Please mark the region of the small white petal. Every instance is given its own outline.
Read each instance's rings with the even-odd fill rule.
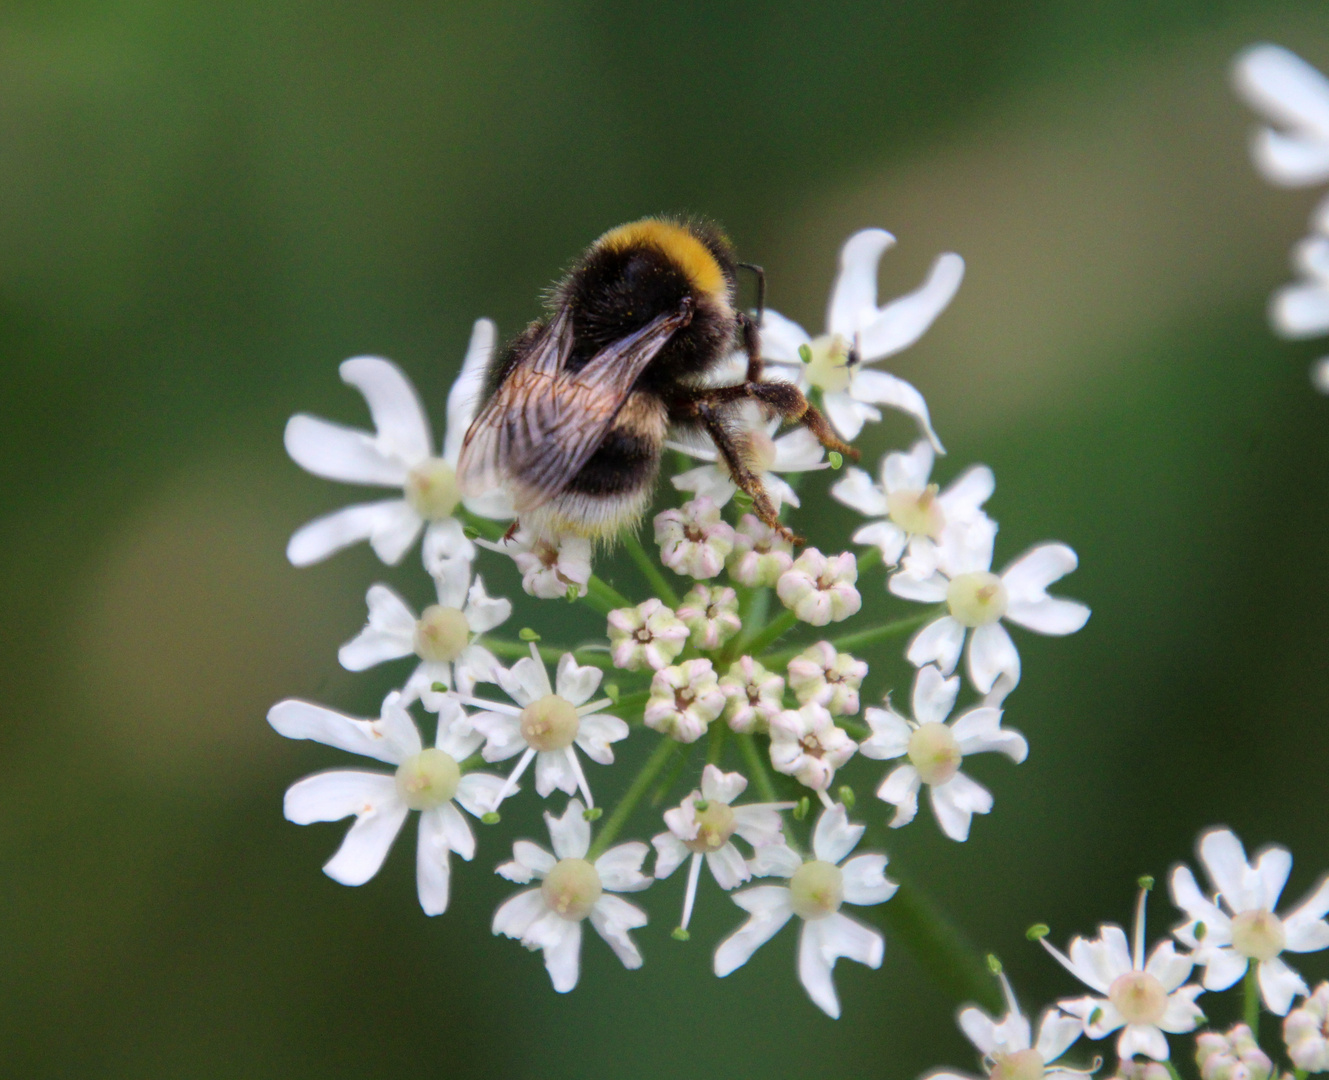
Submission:
[[[946,784],[930,786],[929,795],[932,809],[943,832],[950,838],[959,842],[967,840],[973,813],[985,814],[991,811],[993,798],[986,788],[962,773],[957,773]]]
[[[1006,629],[998,622],[975,628],[971,638],[968,653],[968,669],[971,680],[978,691],[985,694],[991,690],[998,677],[1004,674],[1017,683],[1021,672],[1018,652]]]
[[[774,876],[790,878],[802,864],[802,858],[784,843],[764,845],[757,848],[752,859],[748,861],[748,868],[754,876],[763,877]]]
[[[1046,1063],[1050,1063],[1061,1057],[1083,1032],[1083,1023],[1079,1018],[1067,1015],[1054,1008],[1048,1008],[1040,1020],[1035,1048]]]
[[[840,863],[856,845],[865,830],[865,826],[849,823],[844,805],[838,804],[822,812],[815,827],[812,840],[813,851],[817,859],[834,864]]]
[[[877,411],[856,401],[848,392],[826,392],[823,397],[824,411],[838,433],[846,440],[852,442],[858,437],[866,421],[880,415]]]
[[[962,754],[967,755],[985,752],[1001,752],[1017,764],[1026,760],[1029,746],[1023,736],[1018,732],[1000,727],[1001,710],[993,707],[980,706],[961,714],[950,727]]]
[[[1181,986],[1189,976],[1193,967],[1193,957],[1188,954],[1177,953],[1171,941],[1164,941],[1157,946],[1149,956],[1145,966],[1146,971],[1157,978],[1164,991],[1170,994]]]
[[[1127,1024],[1118,1039],[1116,1048],[1119,1058],[1124,1061],[1129,1060],[1136,1055],[1144,1055],[1160,1061],[1168,1059],[1168,1048],[1166,1040],[1160,1029],[1151,1025]]]
[[[642,890],[652,884],[653,878],[641,872],[642,865],[650,849],[645,843],[635,841],[615,846],[604,853],[594,864],[604,889],[617,892],[633,892]]]
[[[958,254],[944,253],[935,260],[927,279],[920,288],[885,305],[871,323],[861,328],[860,346],[865,361],[877,360],[901,351],[916,342],[949,304],[958,290],[964,276],[964,261]]]
[[[916,675],[912,696],[912,707],[915,720],[920,723],[943,723],[951,712],[960,688],[959,677],[946,678],[937,667],[929,665],[921,668]]]
[[[1293,999],[1297,994],[1308,995],[1310,991],[1302,977],[1278,957],[1259,962],[1258,977],[1262,999],[1269,1010],[1279,1016],[1286,1016]]]
[[[1091,612],[1087,606],[1079,602],[1053,597],[1045,597],[1037,601],[1014,601],[1008,604],[1005,618],[1026,628],[1050,636],[1065,636],[1079,631],[1089,619]]]
[[[486,318],[476,319],[460,373],[450,390],[447,401],[447,426],[443,448],[443,459],[456,466],[463,440],[478,408],[484,385],[486,371],[494,349],[496,330],[494,323]]]
[[[878,798],[896,807],[896,813],[890,823],[891,828],[900,828],[910,823],[917,814],[917,797],[921,784],[921,777],[917,769],[911,764],[905,764],[896,768],[884,779],[877,792]]]
[[[800,980],[814,1002],[833,1018],[838,1018],[840,1009],[831,974],[837,959],[844,956],[875,969],[880,967],[884,953],[884,940],[879,932],[838,913],[824,919],[805,923],[800,938],[798,967]]]
[[[877,760],[892,759],[906,754],[913,730],[905,719],[891,709],[869,707],[865,712],[865,718],[872,732],[869,738],[860,743],[859,750],[864,756]]]
[[[268,722],[279,734],[292,739],[308,739],[397,766],[422,749],[417,728],[404,709],[385,707],[383,716],[373,721],[353,718],[316,704],[288,698],[274,706],[268,712]]]
[[[895,238],[885,230],[873,228],[858,231],[845,242],[839,256],[839,271],[831,293],[826,320],[827,333],[839,335],[850,343],[868,325],[878,317],[877,298],[877,272],[881,255],[895,243]]]
[[[1233,75],[1236,90],[1254,107],[1276,122],[1312,132],[1322,140],[1329,143],[1329,80],[1310,64],[1285,48],[1270,44],[1258,44],[1245,49],[1234,62]]]
[[[965,637],[965,628],[958,620],[948,615],[940,618],[925,626],[912,640],[906,653],[907,660],[918,667],[934,662],[944,674],[948,674],[953,671],[959,659]]]
[[[495,913],[492,924],[492,931],[495,935],[502,934],[510,938],[522,939],[532,925],[546,914],[548,910],[543,902],[541,890],[537,888],[517,893],[499,906]]]
[[[455,799],[472,816],[481,817],[492,809],[500,792],[505,784],[504,778],[485,773],[472,772],[464,775],[459,782]],[[513,792],[521,789],[514,787]]]
[[[290,457],[305,470],[320,477],[348,483],[393,487],[401,487],[406,480],[407,468],[401,460],[384,454],[370,434],[305,414],[296,414],[288,421],[284,435],[285,446]]]
[[[535,763],[535,784],[537,792],[543,797],[547,797],[556,789],[570,795],[577,791],[578,777],[573,762],[569,760],[570,749],[537,752]]]
[[[1259,898],[1247,885],[1249,869],[1244,848],[1234,833],[1226,829],[1215,829],[1207,832],[1202,836],[1198,846],[1201,859],[1211,881],[1233,911],[1247,910],[1258,906]]]
[[[396,593],[385,585],[376,584],[370,587],[366,596],[368,619],[366,627],[353,639],[342,646],[338,653],[338,661],[349,671],[362,671],[383,662],[411,655],[414,651],[414,634],[417,621],[412,611]]]
[[[753,876],[745,860],[733,843],[729,842],[715,851],[706,853],[706,861],[716,882],[722,889],[729,891],[749,880]]]
[[[577,664],[571,653],[564,653],[559,661],[556,678],[556,693],[575,706],[579,706],[589,701],[599,687],[603,674],[600,669],[591,665],[581,666]]]
[[[554,926],[553,920],[558,919],[557,935],[543,946],[545,965],[555,992],[566,993],[575,988],[579,977],[579,961],[582,931],[581,922],[567,922],[550,913],[550,926]]]
[[[590,921],[595,929],[627,969],[634,970],[641,967],[643,958],[629,934],[629,930],[647,925],[647,916],[641,909],[619,897],[606,894],[597,901],[590,914]]]
[[[344,382],[359,389],[365,398],[375,427],[378,443],[386,453],[398,457],[410,468],[432,455],[432,438],[424,409],[411,383],[397,365],[378,357],[361,356],[344,361],[340,366],[340,375]]]
[[[1011,601],[1035,601],[1044,598],[1047,586],[1075,570],[1079,562],[1074,551],[1065,544],[1049,543],[1039,545],[1031,549],[1008,566],[1001,576]]]
[[[653,872],[654,879],[664,879],[671,875],[691,854],[690,849],[669,830],[653,837],[651,842],[657,852]]]
[[[860,368],[854,372],[849,392],[857,402],[889,406],[914,418],[920,431],[939,453],[944,453],[944,448],[932,426],[927,405],[923,395],[907,381],[888,373],[868,368]]]
[[[550,812],[545,812],[544,817],[549,830],[555,853],[559,859],[575,858],[583,859],[589,849],[590,837],[590,826],[583,816],[585,808],[579,799],[573,798],[569,802],[562,818],[555,818]]]
[[[440,813],[442,807],[421,812],[419,823],[416,866],[418,900],[426,915],[439,915],[446,911],[449,900],[450,875],[449,854],[450,848]]]
[[[380,559],[390,565],[395,565],[412,545],[423,524],[419,517],[403,499],[393,499],[353,505],[314,520],[297,530],[292,536],[287,547],[287,558],[295,567],[311,565],[352,544],[367,540]]]
[[[898,884],[886,878],[885,873],[887,862],[886,856],[877,854],[864,854],[847,860],[842,867],[843,879],[843,898],[845,902],[859,906],[880,904],[890,899],[898,889]]]
[[[738,906],[749,913],[749,919],[717,947],[713,966],[716,976],[725,977],[747,962],[753,953],[783,927],[793,915],[788,888],[780,886],[757,886],[734,894],[733,899]]]

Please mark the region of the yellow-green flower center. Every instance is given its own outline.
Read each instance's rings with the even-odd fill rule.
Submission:
[[[909,534],[927,536],[935,539],[939,537],[945,524],[944,514],[937,500],[938,485],[930,484],[920,491],[898,490],[887,495],[888,514],[893,522]]]
[[[1109,988],[1108,998],[1128,1024],[1155,1024],[1163,1017],[1167,1004],[1167,995],[1158,979],[1151,974],[1141,971],[1132,971],[1118,977]]]
[[[692,852],[704,853],[714,852],[724,846],[732,835],[735,827],[734,813],[730,805],[711,799],[706,805],[706,809],[694,811],[698,826],[696,838],[683,842]]]
[[[470,631],[466,617],[461,610],[432,604],[424,610],[414,632],[414,648],[417,655],[423,660],[439,662],[451,662],[456,660],[469,643]]]
[[[519,717],[520,729],[523,738],[529,746],[539,751],[552,751],[564,749],[572,744],[578,731],[580,721],[575,707],[565,699],[554,693],[543,697],[524,708]]]
[[[559,861],[545,878],[541,886],[542,897],[548,908],[569,921],[579,921],[587,917],[603,892],[601,881],[593,865],[584,859],[570,858]]]
[[[946,724],[933,722],[920,725],[911,735],[907,751],[909,759],[918,771],[923,782],[932,785],[941,785],[951,780],[959,769],[963,756],[953,733]]]
[[[461,495],[454,468],[441,458],[430,458],[410,471],[405,482],[405,496],[412,508],[425,520],[434,521],[441,520],[451,516],[461,499]]]
[[[811,360],[805,366],[804,373],[811,386],[829,393],[843,392],[848,388],[853,372],[848,365],[849,345],[840,335],[823,335],[810,342]]]
[[[1233,947],[1240,953],[1251,959],[1262,961],[1271,959],[1283,951],[1286,940],[1285,930],[1280,919],[1271,912],[1264,910],[1255,910],[1238,913],[1232,920],[1231,933]]]
[[[835,864],[817,860],[804,862],[794,873],[789,884],[791,905],[795,913],[806,920],[824,919],[839,910],[843,900],[843,873]]]
[[[395,778],[399,795],[410,808],[417,810],[431,809],[442,805],[452,799],[456,793],[461,775],[457,762],[448,754],[437,748],[426,749],[403,762],[397,770]]]
[[[989,1074],[990,1080],[1042,1080],[1046,1070],[1042,1056],[1035,1049],[1026,1049],[1009,1053],[993,1053],[992,1058],[993,1065]]]
[[[984,571],[957,575],[948,585],[947,600],[951,614],[964,626],[974,628],[997,622],[1005,613],[1008,601],[1008,595],[1005,585],[997,575]]]

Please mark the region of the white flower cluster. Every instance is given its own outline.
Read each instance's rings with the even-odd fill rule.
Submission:
[[[1258,44],[1245,49],[1235,60],[1232,79],[1239,94],[1268,122],[1253,135],[1252,154],[1258,169],[1271,183],[1286,187],[1313,187],[1329,182],[1329,79],[1292,52],[1273,44]],[[1292,265],[1300,280],[1277,291],[1270,300],[1270,320],[1277,334],[1294,340],[1329,335],[1329,198],[1322,199],[1310,217],[1310,233],[1293,248]],[[1312,382],[1320,391],[1329,393],[1329,357],[1323,357],[1312,366]]]
[[[1094,1073],[1101,1061],[1081,1070],[1058,1060],[1081,1035],[1097,1041],[1115,1033],[1119,1080],[1172,1080],[1168,1035],[1195,1032],[1206,1019],[1196,1000],[1203,993],[1227,990],[1245,976],[1245,1022],[1224,1033],[1208,1030],[1197,1033],[1195,1059],[1201,1080],[1270,1080],[1274,1065],[1254,1034],[1260,1007],[1285,1018],[1283,1028],[1287,1058],[1300,1073],[1329,1071],[1329,983],[1311,993],[1305,982],[1281,957],[1284,952],[1303,953],[1329,948],[1329,879],[1323,881],[1292,912],[1275,913],[1292,864],[1286,849],[1267,847],[1252,864],[1233,832],[1219,827],[1203,833],[1197,848],[1211,888],[1203,892],[1188,866],[1176,866],[1170,880],[1172,899],[1186,919],[1171,932],[1183,950],[1167,939],[1145,954],[1145,907],[1152,880],[1142,880],[1132,939],[1118,925],[1104,924],[1095,938],[1074,937],[1065,954],[1046,941],[1047,927],[1034,927],[1029,933],[1092,993],[1062,1000],[1044,1013],[1036,1043],[1031,1041],[1028,1022],[1019,1011],[1004,975],[1000,977],[1009,1012],[999,1023],[972,1006],[959,1013],[960,1027],[983,1056],[987,1074],[997,1080],[1036,1080],[1057,1073]],[[956,1080],[962,1075],[938,1070],[928,1080]],[[1198,968],[1204,972],[1197,981],[1188,981]],[[1297,1009],[1290,1008],[1297,996],[1304,999]]]
[[[410,810],[420,810],[416,871],[420,907],[432,916],[448,908],[451,853],[471,861],[478,846],[466,814],[492,826],[529,773],[538,797],[568,796],[560,811],[545,811],[552,851],[520,839],[497,873],[528,888],[505,901],[494,914],[493,931],[541,951],[554,989],[566,993],[579,982],[582,923],[587,920],[628,969],[643,964],[631,932],[647,925],[647,913],[616,893],[638,892],[688,866],[676,939],[687,940],[704,865],[748,919],[715,950],[714,972],[727,977],[796,915],[800,921],[797,973],[811,1000],[833,1017],[840,1013],[831,969],[844,956],[876,969],[884,958],[884,936],[839,909],[886,902],[895,892],[884,854],[852,854],[868,826],[850,821],[854,792],[835,778],[856,757],[894,761],[877,790],[899,828],[914,818],[922,786],[944,835],[961,842],[994,797],[960,769],[966,756],[996,750],[1018,763],[1028,754],[1024,737],[1001,726],[1003,700],[1020,679],[1020,657],[1005,622],[1055,636],[1080,629],[1089,609],[1045,592],[1077,562],[1065,545],[1042,545],[993,574],[995,525],[982,508],[995,489],[991,470],[976,465],[942,490],[930,478],[940,446],[921,393],[871,365],[915,342],[952,299],[964,270],[958,255],[943,255],[918,291],[878,306],[876,264],[893,239],[869,229],[846,243],[823,337],[814,338],[772,311],[761,325],[770,378],[797,381],[847,440],[890,406],[914,417],[925,439],[881,461],[880,482],[852,468],[830,493],[872,519],[852,536],[867,552],[802,550],[750,513],[713,446],[680,441],[675,448],[705,463],[671,478],[689,500],[654,517],[658,565],[631,535],[624,539],[651,595],[631,599],[594,574],[588,540],[503,529],[514,513],[504,492],[462,500],[454,472],[463,437],[474,417],[494,341],[493,325],[481,319],[447,405],[447,430],[438,457],[421,402],[401,371],[386,360],[362,357],[342,364],[342,378],[363,393],[375,426],[369,433],[301,414],[289,422],[285,441],[292,458],[319,477],[399,489],[401,496],[339,510],[296,531],[287,554],[302,566],[364,539],[385,563],[398,563],[423,531],[422,562],[433,584],[418,606],[383,583],[368,589],[366,625],[338,653],[351,672],[407,660],[377,719],[358,719],[313,703],[289,700],[272,707],[268,721],[284,737],[313,740],[389,764],[395,773],[337,769],[302,779],[287,792],[286,817],[299,824],[355,818],[325,872],[341,884],[362,885],[376,874]],[[489,593],[474,565],[494,553],[513,560],[529,597],[589,605],[606,619],[605,638],[576,648],[545,645],[532,629],[503,638],[514,604]],[[840,467],[802,427],[785,434],[756,411],[743,434],[753,463],[779,507],[800,507],[800,474]],[[862,702],[869,665],[856,653],[914,631],[904,656],[913,665],[912,716]],[[663,815],[664,832],[614,844],[648,788],[663,791],[680,778],[691,791]],[[619,783],[602,818],[607,786],[624,740],[654,742],[631,782]],[[921,619],[883,617],[889,594],[935,606]],[[865,601],[858,579],[882,562],[889,585]],[[957,710],[962,678],[954,673],[966,644],[974,702]],[[862,613],[863,628],[844,637],[819,635]],[[435,716],[434,744],[427,748],[414,709]],[[1066,1025],[1060,1021],[1044,1050],[1059,1053]],[[696,773],[691,751],[704,740],[706,764]]]

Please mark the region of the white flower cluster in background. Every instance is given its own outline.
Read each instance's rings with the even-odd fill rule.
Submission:
[[[877,969],[885,953],[884,934],[840,909],[881,905],[895,894],[884,853],[854,853],[868,828],[889,823],[886,809],[870,802],[860,823],[848,771],[859,767],[900,828],[914,818],[922,787],[945,836],[966,841],[974,815],[991,811],[994,796],[962,770],[966,757],[995,750],[1019,764],[1029,752],[1024,736],[1002,725],[1004,700],[1021,678],[1020,656],[1008,626],[1061,636],[1083,627],[1089,608],[1046,591],[1077,564],[1070,547],[1046,543],[992,572],[997,527],[984,508],[996,488],[991,470],[978,464],[941,487],[932,477],[941,445],[920,392],[874,364],[916,342],[954,297],[964,271],[958,255],[942,255],[918,291],[879,305],[876,264],[894,239],[869,229],[846,242],[823,336],[815,338],[767,310],[761,328],[769,376],[801,385],[845,439],[855,438],[889,406],[913,418],[924,437],[913,447],[884,455],[874,477],[856,467],[838,475],[830,494],[869,519],[852,536],[860,551],[794,545],[751,513],[712,445],[684,432],[671,446],[701,463],[670,478],[687,500],[654,515],[655,552],[624,536],[639,578],[635,592],[596,576],[587,539],[509,529],[512,505],[502,491],[463,501],[454,474],[463,437],[476,412],[496,332],[481,319],[447,403],[447,431],[437,455],[424,407],[403,373],[386,359],[358,358],[342,364],[342,377],[365,397],[373,432],[299,414],[286,427],[289,454],[315,476],[393,489],[393,497],[340,509],[297,530],[287,555],[303,566],[364,540],[385,564],[398,564],[424,532],[421,561],[428,583],[418,596],[380,582],[366,593],[367,623],[337,654],[347,671],[377,670],[394,682],[377,719],[359,719],[311,702],[284,700],[268,713],[274,730],[387,763],[395,772],[336,769],[299,780],[286,794],[286,817],[297,824],[354,819],[325,873],[344,885],[373,879],[411,810],[419,811],[416,874],[421,909],[436,916],[449,907],[452,853],[472,861],[511,797],[554,800],[544,814],[552,849],[518,838],[496,872],[523,887],[494,913],[492,931],[541,952],[555,991],[570,992],[580,979],[582,924],[587,921],[627,969],[640,968],[650,943],[646,908],[617,894],[639,893],[687,866],[674,938],[687,941],[695,907],[727,894],[747,918],[715,949],[713,971],[726,977],[797,916],[797,976],[813,1002],[832,1017],[841,1011],[831,971],[842,957]],[[823,495],[803,483],[843,464],[801,427],[785,432],[754,408],[741,434],[755,469],[786,514]],[[1007,1023],[972,1021],[984,1045],[1033,1054],[1034,1047]],[[595,639],[575,646],[564,629],[569,601],[605,620]],[[1049,1063],[1065,1048],[1069,1021],[1063,1016],[1036,1041]],[[513,629],[516,578],[536,628]],[[657,803],[676,786],[662,819],[638,812],[648,790]],[[890,705],[890,690],[912,693],[909,717]],[[895,666],[864,658],[900,646]],[[963,654],[971,700],[961,705]],[[432,716],[432,746],[419,729]],[[492,583],[514,581],[511,598]],[[926,604],[921,617],[900,600]],[[892,762],[885,776],[868,759]]]
[[[1115,1036],[1117,1080],[1178,1080],[1168,1037],[1195,1033],[1195,1062],[1200,1080],[1270,1080],[1277,1070],[1257,1037],[1261,1011],[1283,1018],[1283,1051],[1297,1075],[1329,1071],[1329,983],[1313,992],[1282,955],[1329,949],[1329,879],[1324,879],[1291,911],[1276,913],[1293,861],[1285,848],[1268,847],[1251,863],[1237,837],[1227,828],[1213,828],[1202,834],[1197,849],[1210,889],[1202,890],[1189,866],[1177,865],[1170,878],[1172,899],[1185,918],[1165,939],[1146,952],[1145,911],[1152,879],[1142,879],[1132,937],[1117,925],[1103,924],[1096,938],[1074,937],[1065,953],[1047,942],[1047,926],[1034,926],[1028,933],[1091,992],[1061,1000],[1043,1014],[1036,1042],[994,957],[988,961],[1001,980],[1009,1011],[999,1022],[972,1006],[961,1010],[958,1023],[985,1060],[985,1073],[996,1080],[1036,1080],[1054,1074],[1091,1074],[1100,1070],[1101,1057],[1082,1065],[1068,1063],[1062,1055],[1081,1037],[1096,1041]],[[1244,1021],[1225,1031],[1199,1030],[1207,1019],[1196,999],[1236,986],[1242,979]],[[962,1080],[963,1074],[935,1070],[927,1080]]]
[[[1272,183],[1286,187],[1315,187],[1329,182],[1329,79],[1297,55],[1274,44],[1258,44],[1245,49],[1235,60],[1232,77],[1237,91],[1267,123],[1256,131],[1251,150],[1258,170]],[[1292,263],[1299,280],[1276,291],[1270,302],[1270,318],[1275,331],[1286,338],[1305,339],[1329,335],[1329,196],[1321,200],[1310,217],[1310,233],[1293,248]],[[1329,357],[1323,357],[1312,366],[1312,383],[1322,392],[1329,393]]]

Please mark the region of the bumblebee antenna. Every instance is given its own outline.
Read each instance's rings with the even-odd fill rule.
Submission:
[[[765,291],[765,273],[763,267],[751,263],[741,262],[736,264],[737,267],[752,271],[756,279],[757,292],[756,303],[756,321],[759,326],[764,313]]]

